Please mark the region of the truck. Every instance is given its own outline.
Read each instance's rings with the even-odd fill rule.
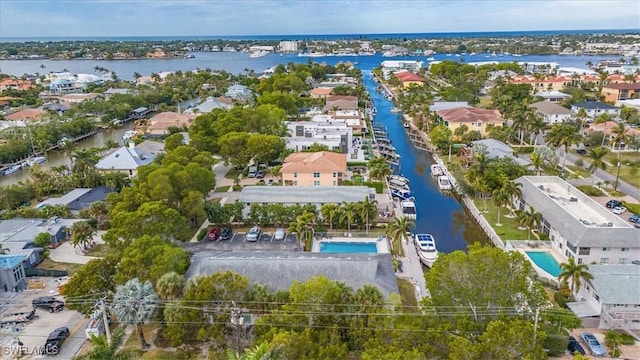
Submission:
[[[13,324],[27,322],[31,320],[35,317],[35,309],[31,309],[30,311],[23,311],[10,313],[3,315],[0,319],[0,324]]]
[[[104,318],[101,310],[96,310],[91,316],[85,330],[86,339],[91,340],[92,336],[96,337],[105,334],[105,329]],[[107,321],[110,322],[110,318],[107,314]]]

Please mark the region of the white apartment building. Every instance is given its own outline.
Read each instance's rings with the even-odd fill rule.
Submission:
[[[561,106],[548,101],[543,100],[539,102],[531,104],[530,107],[534,109],[534,111],[542,117],[544,121],[548,124],[562,123],[570,120],[574,113],[570,110]]]
[[[297,41],[281,41],[278,47],[280,52],[297,52],[298,50],[298,45]]]
[[[287,148],[296,151],[303,151],[309,148],[314,144],[319,144],[326,145],[330,151],[338,151],[345,154],[351,154],[353,146],[353,129],[344,122],[338,121],[331,121],[327,122],[321,121],[297,121],[286,123],[287,128],[290,135],[285,139],[287,143]]]
[[[524,176],[514,180],[522,185],[522,195],[516,205],[519,210],[526,210],[531,206],[538,212],[542,214],[543,220],[540,231],[548,235],[553,250],[562,256],[564,260],[574,256],[578,264],[628,264],[640,259],[640,232],[608,209],[601,205],[561,178],[556,176]]]

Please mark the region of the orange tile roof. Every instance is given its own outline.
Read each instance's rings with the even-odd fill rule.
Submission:
[[[185,126],[189,127],[194,121],[197,116],[196,114],[191,114],[185,113],[179,114],[175,112],[162,112],[152,117],[149,121],[151,123],[148,129],[150,130],[167,129],[171,127],[178,127]]]
[[[586,130],[588,132],[593,132],[597,131],[605,133],[607,135],[611,135],[613,134],[612,130],[617,127],[619,123],[612,121],[606,121],[608,122],[596,124],[594,123],[589,126]],[[625,125],[625,134],[628,136],[640,136],[640,129],[635,129]]]
[[[281,173],[291,173],[295,172],[300,173],[327,172],[346,172],[347,168],[347,162],[346,155],[338,153],[325,151],[320,152],[306,153],[294,153],[290,155],[285,159],[281,169]]]
[[[345,100],[353,102],[357,104],[358,102],[358,97],[354,96],[342,95],[333,95],[326,98],[327,104],[328,102],[340,100]]]
[[[39,109],[25,109],[15,113],[5,116],[5,119],[12,121],[34,120],[39,119],[47,112]]]
[[[395,73],[395,76],[402,82],[423,82],[423,79],[419,76],[413,73],[406,71],[404,72],[399,72]]]
[[[329,95],[332,93],[332,89],[331,88],[320,87],[312,89],[310,93],[313,95],[323,96],[324,95]]]
[[[448,122],[475,122],[479,121],[491,123],[500,122],[504,121],[499,111],[495,109],[491,110],[476,108],[458,107],[456,108],[445,109],[437,111],[437,114],[444,120]]]
[[[640,83],[612,83],[610,84],[604,85],[603,88],[608,88],[622,90],[640,90]]]

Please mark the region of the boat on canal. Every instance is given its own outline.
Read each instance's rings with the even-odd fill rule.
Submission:
[[[437,164],[434,164],[430,166],[432,176],[437,177],[444,175],[444,172],[441,166]]]
[[[18,165],[14,165],[3,170],[2,173],[3,176],[7,176],[18,172],[22,169],[23,165],[21,164],[16,164]]]
[[[131,139],[136,136],[138,132],[134,130],[129,130],[125,132],[122,137],[124,141],[127,141]]]
[[[401,200],[412,200],[414,199],[410,191],[406,190],[397,189],[391,188],[390,190],[392,197],[397,198]]]
[[[27,165],[31,167],[45,162],[47,161],[46,157],[42,156],[38,156],[31,158],[27,159],[26,164]]]
[[[420,260],[424,265],[428,267],[432,267],[438,256],[438,252],[435,239],[432,234],[414,234],[414,243],[418,256]]]
[[[452,187],[451,183],[449,179],[446,175],[443,175],[438,177],[438,183],[439,189],[443,191],[447,191],[452,189]]]
[[[402,181],[393,179],[389,179],[388,182],[390,187],[400,189],[409,190],[409,187],[407,182]]]
[[[391,175],[390,177],[389,175],[389,180],[393,180],[405,183],[406,184],[410,183],[409,182],[409,179],[403,176],[399,175]]]
[[[412,200],[403,200],[401,203],[402,212],[402,216],[406,217],[408,219],[412,220],[416,220],[417,218],[416,206],[414,201]]]

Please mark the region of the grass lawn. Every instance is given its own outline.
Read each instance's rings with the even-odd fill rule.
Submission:
[[[241,173],[242,172],[237,170],[233,167],[225,174],[225,178],[230,179],[236,179]]]
[[[620,174],[620,179],[634,186],[640,186],[638,179],[640,175],[640,153],[636,152],[628,153],[621,153],[618,160],[618,154],[610,152],[605,156],[605,160],[608,164],[606,172],[614,176],[617,174],[617,162],[621,161]],[[570,152],[582,159],[586,162],[590,162],[592,160],[588,155],[582,156],[577,154],[575,149],[571,149]]]
[[[233,186],[229,185],[226,185],[228,186],[222,186],[215,189],[214,192],[217,193],[228,192],[231,187]]]
[[[53,270],[64,270],[68,271],[69,275],[71,275],[76,272],[79,268],[83,266],[83,264],[64,263],[60,262],[55,262],[49,258],[45,258],[40,264],[38,264],[36,268],[42,269]]]
[[[517,218],[509,218],[504,215],[509,215],[509,210],[505,208],[501,208],[501,222],[502,226],[496,226],[498,215],[497,208],[490,199],[486,199],[486,205],[488,212],[484,214],[484,205],[482,199],[474,199],[474,202],[478,208],[502,240],[527,240],[527,230],[519,230],[518,228],[520,225]],[[532,233],[531,238],[535,238]]]
[[[589,173],[587,171],[582,168],[576,166],[570,165],[566,165],[566,169],[567,168],[581,176],[587,178],[585,177],[589,177]]]
[[[140,359],[147,360],[172,360],[176,358],[176,352],[169,351],[156,348],[148,351],[143,354],[140,358]]]
[[[397,239],[391,238],[391,251],[392,255],[397,256],[403,257],[405,255],[404,252],[404,248],[403,248],[401,243],[402,239]]]
[[[150,344],[153,342],[154,330],[158,329],[160,325],[154,324],[142,324],[142,328],[145,339],[146,342]],[[140,341],[137,328],[134,328],[129,337],[123,345],[125,347],[137,348],[138,350],[140,347]]]
[[[402,305],[407,306],[418,306],[417,300],[415,296],[415,286],[409,281],[401,278],[397,278],[397,282],[401,298],[402,298]]]
[[[109,250],[109,246],[106,244],[98,244],[92,249],[91,250],[88,255],[90,256],[99,257],[104,257],[108,254]]]

